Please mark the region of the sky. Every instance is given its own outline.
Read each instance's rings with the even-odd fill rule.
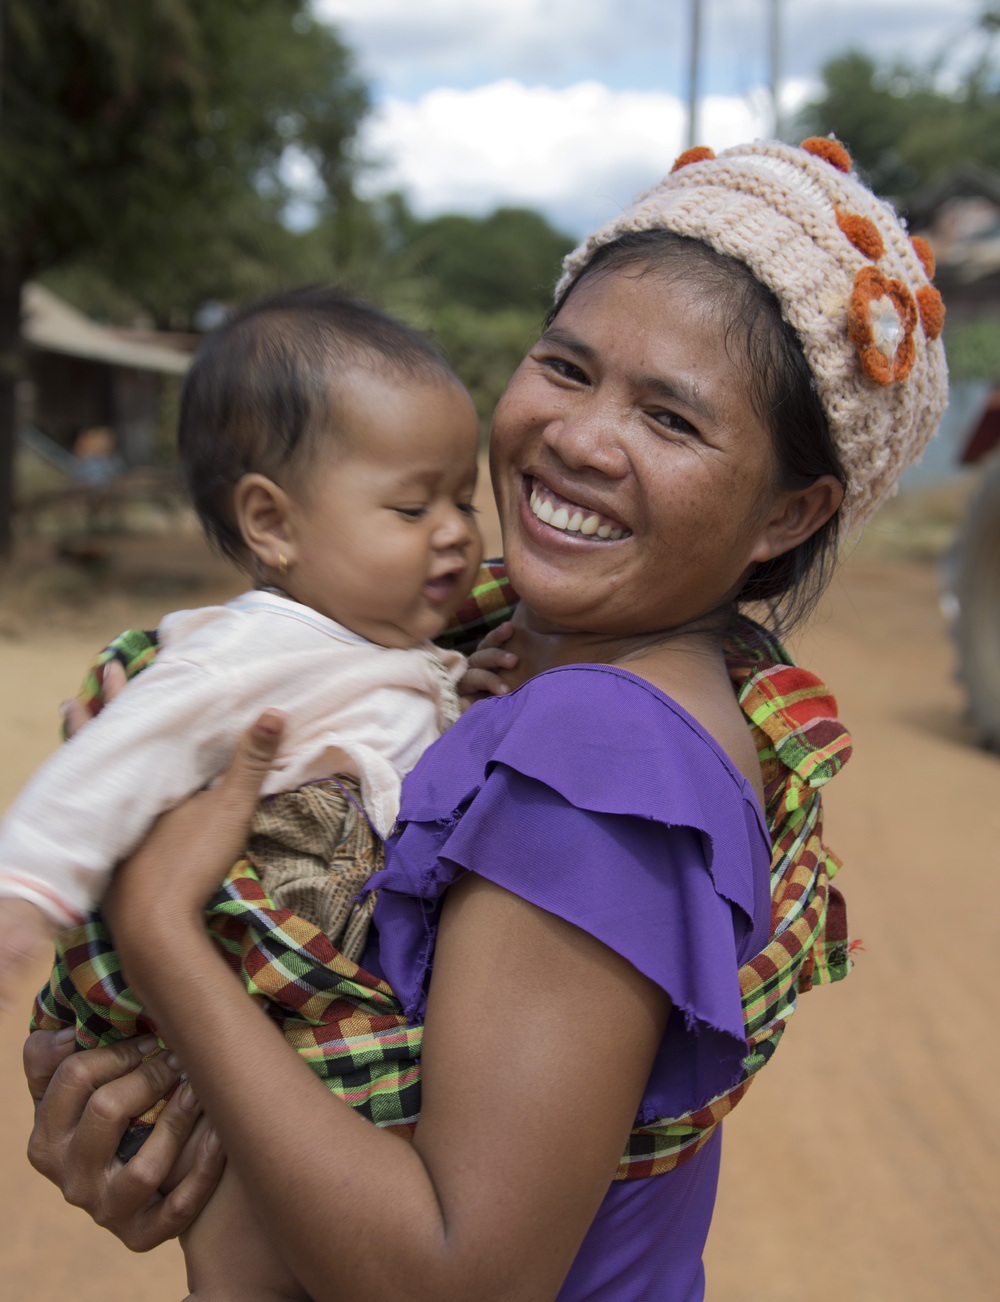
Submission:
[[[361,155],[376,164],[361,183],[368,195],[399,188],[422,218],[446,211],[486,214],[501,204],[539,208],[557,228],[576,237],[608,218],[663,174],[686,143],[691,0],[313,0],[316,15],[335,24],[371,85],[374,109],[360,140]],[[779,4],[782,112],[789,115],[815,92],[822,63],[849,48],[862,49],[879,61],[958,60],[975,49],[974,25],[984,0],[702,0],[700,80],[702,93],[697,142],[719,149],[773,132],[768,50],[771,5]]]

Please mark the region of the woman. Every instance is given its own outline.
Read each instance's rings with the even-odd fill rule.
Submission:
[[[720,1132],[668,1175],[611,1183],[635,1125],[701,1107],[735,1083],[746,1048],[738,971],[765,944],[771,923],[761,764],[726,670],[722,643],[741,600],[800,605],[828,569],[838,529],[859,527],[932,434],[946,399],[940,300],[929,283],[930,255],[855,178],[841,146],[819,139],[798,150],[775,144],[682,155],[669,179],[571,255],[547,329],[514,376],[495,413],[491,459],[510,577],[521,598],[514,618],[512,694],[473,708],[410,774],[374,917],[379,934],[365,961],[388,978],[412,1018],[425,1020],[422,1115],[412,1146],[404,1146],[329,1096],[247,999],[204,935],[200,910],[239,845],[279,721],[264,720],[224,786],[171,816],[121,875],[112,921],[124,962],[186,1070],[273,1242],[309,1297],[683,1300],[704,1296],[701,1254],[714,1200]],[[57,1073],[37,1125],[34,1160],[133,1244],[154,1242],[191,1220],[217,1171],[206,1139],[175,1193],[149,1207],[148,1195],[181,1147],[195,1109],[190,1093],[165,1112],[160,1132],[124,1170],[110,1163],[111,1148],[145,1083],[114,1080],[84,1109],[80,1095],[138,1060],[134,1048],[75,1057]],[[167,861],[174,864],[175,898],[156,891]]]

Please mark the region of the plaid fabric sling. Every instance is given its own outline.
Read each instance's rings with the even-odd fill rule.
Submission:
[[[759,751],[765,787],[767,820],[773,836],[771,939],[763,951],[739,971],[749,1052],[734,1087],[695,1112],[634,1130],[616,1174],[617,1181],[666,1173],[692,1156],[745,1094],[754,1075],[772,1056],[802,991],[846,976],[850,963],[844,903],[830,882],[840,863],[823,845],[819,790],[850,757],[850,738],[836,718],[836,704],[819,679],[792,665],[780,644],[751,621],[742,618],[725,648],[730,674]],[[236,862],[206,910],[207,926],[251,994],[330,1089],[379,1126],[409,1137],[419,1114],[421,1027],[408,1026],[390,987],[344,957],[318,928],[273,904],[264,891],[249,859]],[[124,980],[115,950],[98,913],[61,937],[51,978],[36,1000],[32,1026],[50,1029],[75,1024],[80,1047],[90,1047],[154,1029]],[[517,600],[500,563],[487,564],[443,642],[470,651],[486,632],[510,616]],[[103,669],[112,658],[121,662],[130,678],[150,662],[156,651],[155,634],[132,632],[120,636],[95,662],[81,696],[93,714],[99,709]],[[136,1120],[140,1141],[158,1109]]]

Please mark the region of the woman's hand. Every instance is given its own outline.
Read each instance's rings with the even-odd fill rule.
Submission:
[[[479,644],[475,652],[469,657],[467,670],[458,683],[458,690],[464,709],[483,697],[505,695],[510,691],[510,687],[499,675],[498,670],[515,668],[519,659],[514,653],[501,649],[513,633],[513,621],[505,621],[487,634]]]
[[[135,974],[126,957],[131,946],[144,945],[148,930],[154,926],[161,930],[187,918],[203,929],[202,911],[233,863],[243,854],[261,785],[273,764],[285,721],[279,711],[266,711],[241,738],[229,768],[215,788],[198,794],[160,818],[139,850],[116,871],[113,885],[101,906],[134,985]]]
[[[167,1104],[142,1148],[125,1164],[115,1154],[130,1118],[156,1102],[180,1078],[177,1061],[164,1052],[142,1061],[157,1046],[154,1037],[125,1041],[113,1046],[73,1053],[73,1033],[36,1031],[28,1037],[24,1049],[24,1069],[37,1110],[27,1152],[31,1165],[60,1188],[68,1202],[81,1207],[134,1251],[146,1251],[181,1233],[195,1220],[215,1189],[225,1163],[217,1137],[208,1125],[190,1087],[181,1087]]]

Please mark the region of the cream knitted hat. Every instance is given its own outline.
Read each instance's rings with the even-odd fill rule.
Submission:
[[[921,239],[910,239],[899,216],[852,173],[849,153],[834,139],[811,138],[798,149],[779,142],[764,142],[728,149],[717,157],[706,148],[688,150],[678,158],[670,175],[568,254],[556,292],[557,302],[600,247],[629,232],[663,229],[700,240],[743,263],[774,293],[799,338],[847,478],[841,517],[845,532],[858,529],[894,490],[901,471],[918,457],[938,426],[947,401],[947,369],[940,335],[945,313],[939,293],[929,284],[934,271],[931,248]]]

